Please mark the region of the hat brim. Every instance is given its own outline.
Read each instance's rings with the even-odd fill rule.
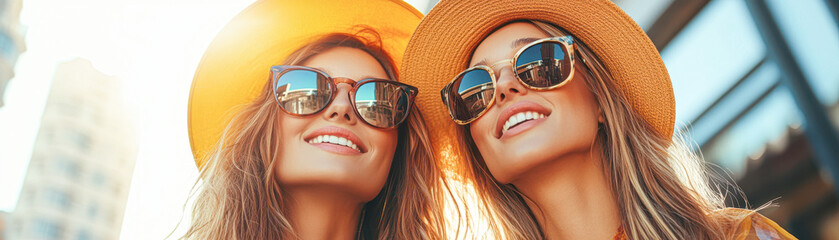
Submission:
[[[231,116],[230,111],[239,105],[253,101],[260,93],[269,76],[269,68],[273,65],[281,64],[292,52],[319,36],[334,33],[343,33],[354,34],[360,24],[378,31],[381,38],[383,49],[390,55],[398,66],[402,58],[402,54],[413,31],[422,17],[421,13],[408,4],[398,0],[367,0],[363,1],[337,0],[320,3],[302,0],[267,0],[254,3],[230,21],[216,37],[206,51],[195,73],[189,98],[188,117],[188,131],[193,154],[198,167],[203,166],[205,157],[218,141]]]
[[[442,0],[430,11],[418,26],[406,50],[402,65],[402,80],[421,89],[416,102],[428,125],[430,137],[438,158],[450,160],[450,166],[458,164],[457,158],[462,155],[458,146],[456,127],[438,93],[452,78],[467,67],[472,52],[485,37],[500,26],[515,20],[539,20],[553,24],[568,31],[588,46],[599,58],[613,77],[618,88],[627,98],[630,104],[660,135],[669,139],[672,135],[675,118],[675,103],[670,79],[664,64],[657,50],[642,29],[621,9],[608,0],[558,0],[526,1],[494,0],[472,1]]]

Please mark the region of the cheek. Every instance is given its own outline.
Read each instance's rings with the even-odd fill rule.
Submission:
[[[470,131],[471,138],[477,147],[484,161],[491,173],[497,177],[503,174],[498,171],[500,163],[504,157],[502,153],[503,147],[494,136],[495,124],[492,120],[496,119],[494,110],[489,112],[480,118],[473,122],[468,126]]]
[[[583,151],[588,150],[593,142],[597,132],[598,126],[598,117],[600,112],[593,95],[585,86],[584,79],[574,79],[575,82],[569,83],[563,91],[554,91],[546,92],[546,99],[548,99],[557,115],[551,115],[550,120],[549,131],[555,134],[556,143],[559,143],[552,155],[560,155],[572,151]]]
[[[393,161],[398,140],[398,130],[381,131],[375,130],[375,133],[367,134],[371,144],[374,146],[372,154],[357,176],[358,180],[359,188],[363,189],[361,194],[366,201],[372,200],[381,190],[385,185]]]
[[[280,113],[278,116],[277,125],[274,134],[278,134],[280,136],[279,141],[279,147],[281,159],[285,157],[293,159],[298,156],[287,156],[300,151],[290,151],[299,147],[302,143],[302,134],[315,117],[312,116],[308,117],[293,117]]]
[[[394,129],[392,130],[383,131],[379,130],[371,130],[367,135],[370,142],[374,147],[373,157],[374,161],[373,162],[391,161],[395,153],[398,141],[398,131]]]
[[[489,147],[491,139],[489,138],[495,138],[492,136],[493,128],[490,119],[489,115],[491,115],[489,111],[487,114],[469,124],[470,136],[481,151],[482,152],[489,151],[493,150]]]
[[[553,132],[556,145],[553,146],[561,153],[576,150],[587,149],[593,141],[597,131],[598,125],[596,116],[593,111],[585,109],[581,109],[579,105],[569,104],[559,107],[564,114],[550,119],[550,132]]]
[[[281,183],[293,182],[299,177],[300,173],[307,169],[306,162],[307,157],[304,151],[296,151],[294,150],[303,148],[306,143],[302,141],[302,135],[306,128],[314,117],[293,117],[280,113],[278,116],[277,124],[274,134],[279,136],[278,145],[278,151],[275,161],[278,162],[274,164],[277,180]]]

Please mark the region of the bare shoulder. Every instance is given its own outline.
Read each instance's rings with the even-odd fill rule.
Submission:
[[[714,213],[721,219],[728,219],[731,224],[731,239],[742,240],[777,240],[798,239],[792,235],[778,225],[777,223],[755,211],[745,209],[733,208],[726,208]]]

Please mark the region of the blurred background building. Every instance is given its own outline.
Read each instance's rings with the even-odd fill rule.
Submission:
[[[120,83],[116,78],[102,74],[93,67],[89,61],[81,58],[61,63],[57,67],[24,183],[17,205],[11,217],[11,223],[6,231],[10,239],[71,239],[80,240],[118,239],[137,152],[136,138],[123,109]]]
[[[839,209],[837,205],[837,181],[839,170],[839,142],[837,138],[839,122],[839,24],[836,13],[837,0],[785,1],[781,0],[673,1],[668,0],[642,1],[615,1],[635,17],[648,20],[639,21],[661,53],[671,75],[677,102],[677,119],[697,144],[707,161],[719,167],[714,170],[731,177],[742,190],[745,198],[734,193],[729,200],[729,206],[753,208],[774,200],[777,205],[761,212],[801,239],[839,239]],[[661,5],[659,13],[643,13],[632,9],[641,9],[643,5]],[[637,14],[646,14],[655,17],[644,17]]]
[[[642,27],[659,50],[671,76],[676,98],[678,128],[691,136],[709,164],[723,176],[729,176],[742,190],[744,196],[730,194],[729,206],[755,208],[773,200],[777,205],[761,212],[801,239],[839,239],[839,205],[837,200],[839,176],[839,102],[839,0],[833,0],[686,0],[612,0],[625,11]],[[432,0],[424,10],[431,9],[438,1]]]
[[[20,14],[22,6],[22,0],[0,0],[0,107],[4,106],[4,96],[5,88],[9,80],[14,77],[14,67],[18,57],[25,50],[25,46],[23,36],[23,29],[20,23]]]

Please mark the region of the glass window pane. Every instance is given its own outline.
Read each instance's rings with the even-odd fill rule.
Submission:
[[[779,84],[780,75],[780,71],[776,63],[772,61],[764,62],[764,63],[750,75],[741,83],[733,89],[716,104],[699,118],[693,120],[690,130],[695,141],[701,145],[709,141],[734,120],[765,94],[769,92]]]
[[[44,239],[57,239],[61,237],[63,231],[63,227],[59,224],[51,220],[45,219],[37,219],[34,224],[33,235],[39,238]]]
[[[756,29],[745,5],[742,1],[711,1],[683,31],[663,50],[662,55],[671,77],[676,98],[677,122],[688,122],[694,119],[709,105],[735,83],[763,58],[765,54],[765,47]]]
[[[790,125],[796,128],[801,127],[801,116],[792,96],[786,88],[777,88],[717,138],[703,149],[706,160],[716,163],[732,172],[735,178],[745,173],[748,159],[750,155],[760,153],[767,143],[778,139],[787,134]]]
[[[809,81],[816,95],[824,105],[834,105],[839,99],[839,31],[838,26],[823,0],[792,1],[784,0],[769,0],[769,6],[793,53]]]

